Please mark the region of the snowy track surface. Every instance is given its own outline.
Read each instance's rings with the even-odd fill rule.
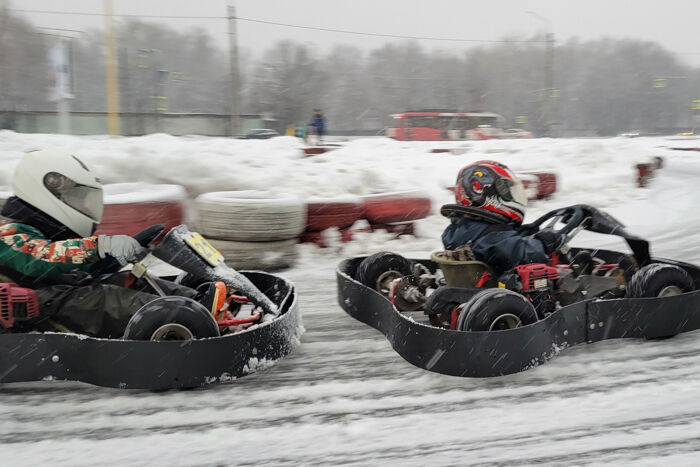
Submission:
[[[435,214],[417,225],[418,238],[391,239],[386,233],[360,234],[353,243],[323,250],[307,245],[301,246],[301,263],[282,274],[296,283],[306,332],[297,351],[271,368],[228,384],[195,391],[157,393],[104,389],[76,383],[51,382],[0,386],[0,464],[13,466],[138,465],[208,466],[213,465],[519,465],[523,464],[574,465],[699,465],[700,457],[700,333],[696,332],[658,341],[620,340],[579,346],[566,350],[545,365],[516,375],[486,379],[447,377],[415,368],[395,353],[381,334],[347,316],[336,303],[335,267],[342,258],[386,250],[422,258],[440,247],[439,235],[447,222]],[[653,254],[700,264],[700,219],[697,186],[700,175],[700,155],[660,147],[681,144],[660,139],[616,140],[537,140],[505,143],[519,155],[488,152],[496,143],[472,144],[472,154],[442,160],[409,147],[401,174],[416,173],[423,167],[435,168],[434,160],[445,161],[445,185],[451,184],[458,168],[477,158],[491,157],[522,168],[556,168],[563,188],[551,201],[534,203],[527,219],[568,203],[585,202],[604,208],[651,242]],[[667,166],[646,190],[635,188],[631,163],[645,161],[655,154],[666,157]],[[621,248],[621,244],[607,237],[581,235],[574,244]],[[436,201],[449,202],[449,196],[437,192],[438,175],[425,177],[434,189]],[[364,181],[382,180],[381,165],[378,161]],[[384,156],[394,161],[397,154],[375,148],[374,159]],[[352,144],[370,148],[372,140],[361,140]],[[7,145],[0,132],[0,159]],[[365,171],[346,162],[348,170]],[[377,145],[395,145],[380,138]],[[299,187],[308,182],[298,178]]]

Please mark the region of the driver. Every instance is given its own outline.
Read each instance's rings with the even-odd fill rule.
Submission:
[[[76,156],[61,150],[44,150],[27,153],[16,167],[12,184],[14,196],[8,199],[1,212],[8,220],[0,225],[0,282],[15,282],[22,286],[36,289],[41,313],[52,329],[79,331],[97,337],[120,337],[130,317],[142,306],[158,297],[143,285],[137,290],[125,288],[126,274],[113,274],[92,282],[87,273],[96,262],[107,257],[115,258],[123,265],[139,256],[145,249],[133,238],[126,235],[93,235],[103,213],[103,196],[101,183],[94,173]],[[194,298],[196,291],[172,284],[165,292]]]
[[[518,230],[525,216],[527,197],[522,183],[507,166],[495,161],[477,161],[461,169],[458,175],[455,188],[456,205],[443,205],[441,213],[450,218],[450,224],[442,234],[443,247],[451,251],[469,244],[476,259],[490,265],[496,273],[500,274],[518,265],[532,263],[549,263],[549,255],[562,246],[566,238],[550,229],[541,230],[533,235],[526,235]]]

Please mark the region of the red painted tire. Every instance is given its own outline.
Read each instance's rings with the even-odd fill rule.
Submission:
[[[654,168],[653,164],[649,163],[641,163],[636,165],[637,171],[638,172],[637,179],[637,185],[640,187],[646,187],[649,183],[654,173]]]
[[[528,171],[515,173],[522,182],[526,191],[529,200],[540,199],[546,198],[552,196],[557,190],[557,177],[555,173],[551,172]]]
[[[364,217],[364,205],[362,201],[359,197],[345,197],[343,198],[310,198],[307,202],[307,220],[306,231],[320,232],[329,228],[334,227],[341,229],[352,226],[358,220]]]
[[[406,191],[404,192],[396,192],[364,196],[365,218],[372,224],[385,224],[406,222],[424,218],[430,214],[431,208],[431,199],[419,192],[413,191]]]
[[[131,235],[135,234],[154,224],[164,224],[166,234],[172,227],[184,223],[185,212],[184,207],[184,201],[186,194],[184,188],[178,185],[152,185],[141,183],[126,183],[120,184],[104,185],[105,203],[103,216],[96,233],[110,235],[122,234]]]
[[[535,172],[534,175],[539,178],[539,183],[537,192],[537,196],[539,199],[548,197],[552,195],[556,192],[557,188],[557,177],[555,173],[547,172]]]

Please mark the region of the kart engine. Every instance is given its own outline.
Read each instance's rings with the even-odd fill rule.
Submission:
[[[556,299],[553,292],[553,282],[560,278],[559,274],[555,267],[539,263],[533,263],[524,265],[517,266],[512,270],[505,273],[499,278],[499,283],[501,283],[507,288],[522,294],[532,303],[538,314],[541,319],[547,316],[556,310]]]
[[[16,284],[12,283],[0,283],[0,324],[3,328],[8,329],[14,327],[16,321],[26,321],[35,318],[39,316],[39,306],[36,291],[26,288],[20,287]]]

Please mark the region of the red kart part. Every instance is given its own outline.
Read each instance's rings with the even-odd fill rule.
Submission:
[[[0,324],[6,329],[14,327],[15,321],[26,321],[35,318],[39,316],[39,306],[36,291],[26,288],[20,287],[14,283],[0,283]]]
[[[343,202],[325,201],[313,202],[307,204],[307,221],[306,230],[316,232],[325,230],[332,227],[336,227],[342,229],[352,226],[358,220],[364,217],[364,204],[361,202],[351,202],[347,201]]]
[[[168,232],[171,228],[184,223],[184,208],[183,201],[146,202],[118,204],[105,204],[102,221],[98,226],[96,234],[115,235],[120,234],[133,235],[155,224],[161,224],[165,226],[163,232]],[[158,239],[152,243],[157,243]]]
[[[217,321],[217,323],[220,327],[235,326],[235,325],[250,324],[259,321],[261,317],[259,313],[255,315],[247,318],[235,319],[224,319],[220,321]]]
[[[424,218],[430,214],[431,206],[431,202],[430,198],[416,194],[415,192],[399,192],[364,196],[364,202],[365,218],[372,224],[388,224],[404,222],[416,220]]]
[[[546,288],[548,288],[548,281],[556,280],[560,277],[555,267],[549,266],[545,264],[537,263],[529,264],[517,266],[514,268],[517,274],[520,276],[523,289],[522,292],[525,293]]]

